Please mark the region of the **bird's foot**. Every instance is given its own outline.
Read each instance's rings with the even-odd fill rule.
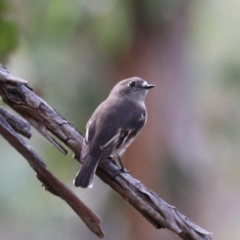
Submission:
[[[113,178],[115,179],[120,173],[130,173],[130,171],[124,168],[122,164],[121,160],[119,156],[117,156],[119,163],[119,165],[117,164],[113,156],[111,154],[108,158],[109,162],[110,161],[119,167],[119,168],[115,173]]]
[[[115,180],[117,176],[122,173],[130,173],[130,171],[124,168],[120,167],[115,173],[113,177]]]
[[[130,171],[125,168],[123,168],[121,167],[119,171],[121,173],[130,173]]]

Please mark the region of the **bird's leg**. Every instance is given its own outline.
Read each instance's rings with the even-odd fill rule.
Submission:
[[[117,164],[115,158],[114,160],[114,156],[110,155],[108,158],[108,160],[115,164],[116,165],[120,167],[121,168],[117,170],[114,175],[114,180],[118,174],[121,173],[129,173],[129,171],[123,167],[123,166],[122,162],[120,158],[116,153],[116,155],[118,159],[119,165]]]
[[[129,171],[124,168],[121,160],[119,156],[119,155],[116,154],[117,157],[119,162],[120,167],[121,168],[117,170],[114,175],[114,179],[121,173],[129,173]],[[115,164],[116,164],[116,163],[114,160]]]
[[[113,156],[111,154],[108,158],[108,160],[116,164],[116,163]]]
[[[125,173],[129,173],[129,171],[123,167],[123,165],[121,159],[117,153],[116,155],[117,157],[121,168],[120,171],[121,172]]]
[[[111,155],[106,159],[111,162],[117,166],[119,166],[116,162],[113,155]]]

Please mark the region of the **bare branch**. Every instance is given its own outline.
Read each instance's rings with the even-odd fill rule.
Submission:
[[[30,138],[32,135],[30,127],[31,128],[30,124],[25,120],[25,119],[17,117],[14,114],[7,110],[2,107],[0,107],[0,113],[4,118],[16,132],[28,138]]]
[[[196,225],[174,207],[169,205],[165,202],[155,193],[148,189],[140,182],[133,178],[130,174],[122,173],[116,176],[116,174],[119,170],[118,166],[111,162],[106,160],[97,168],[97,175],[106,183],[110,186],[121,196],[127,201],[151,223],[157,228],[167,228],[177,234],[180,238],[188,240],[211,240],[210,233]],[[35,128],[43,127],[71,149],[76,155],[79,155],[83,138],[81,134],[67,121],[63,118],[52,108],[25,85],[0,83],[0,94],[5,102],[31,123],[35,121]]]
[[[101,220],[99,216],[90,209],[81,201],[78,198],[69,188],[62,183],[46,168],[46,164],[43,161],[34,151],[29,145],[27,145],[2,116],[0,113],[0,134],[21,154],[28,162],[37,174],[38,179],[41,181],[48,191],[62,198],[76,213],[85,223],[91,231],[95,233],[100,238],[104,237],[104,234],[101,228]]]
[[[203,229],[192,222],[185,216],[178,211],[175,207],[168,204],[160,198],[157,194],[152,191],[148,189],[139,181],[135,179],[128,173],[123,173],[116,175],[120,168],[110,161],[105,161],[97,168],[97,174],[103,181],[109,185],[121,196],[128,202],[151,223],[158,229],[161,228],[167,228],[175,233],[183,239],[190,240],[211,240],[211,233]]]

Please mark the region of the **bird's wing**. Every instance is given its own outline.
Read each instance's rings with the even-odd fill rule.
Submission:
[[[93,138],[95,134],[96,130],[96,121],[93,121],[90,119],[87,124],[86,126],[86,130],[85,139],[87,143],[91,142],[91,141]]]
[[[135,136],[145,124],[147,116],[145,108],[140,108],[136,105],[132,105],[133,107],[131,112],[126,108],[119,108],[117,115],[122,119],[116,119],[116,105],[113,106],[105,101],[98,107],[88,122],[86,128],[85,140],[83,144],[82,150],[81,159],[83,159],[94,152],[98,152],[98,150],[105,152],[101,155],[101,159],[105,157],[111,155],[114,150],[119,148]],[[104,111],[98,111],[103,109],[107,109]]]
[[[119,149],[120,148],[126,143],[127,143],[137,135],[140,131],[144,125],[146,121],[146,114],[147,113],[143,112],[138,119],[131,117],[132,115],[128,115],[131,116],[128,118],[126,118],[126,120],[122,122],[122,125],[117,131],[108,141],[103,144],[100,145],[101,150],[107,152],[112,152],[115,148]],[[111,131],[111,129],[108,130]]]
[[[114,134],[116,135],[111,136],[111,137],[107,142],[103,143],[100,145],[100,149],[104,152],[111,152],[119,145],[121,137],[122,137],[123,133],[122,129],[121,128]]]
[[[96,131],[96,121],[93,121],[90,119],[87,124],[86,127],[86,131],[85,138],[82,145],[81,156],[81,158],[83,161],[88,154],[89,150],[89,146],[91,142],[95,135]]]

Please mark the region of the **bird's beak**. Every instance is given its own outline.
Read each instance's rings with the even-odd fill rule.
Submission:
[[[155,87],[155,85],[149,84],[145,86],[146,89],[150,89],[154,87]]]

